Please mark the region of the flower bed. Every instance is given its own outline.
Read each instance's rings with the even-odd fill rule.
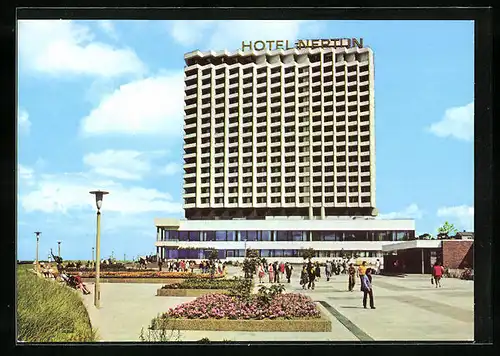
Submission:
[[[100,271],[100,278],[129,278],[127,279],[136,278],[179,278],[184,279],[188,278],[201,279],[209,279],[211,278],[210,274],[202,274],[187,272],[144,271],[136,271],[132,272],[124,271]],[[95,278],[95,272],[85,271],[87,272],[82,272],[82,278]],[[225,274],[215,274],[213,278],[217,279],[219,278],[223,278]],[[78,272],[70,272],[68,274],[74,275]]]
[[[225,279],[214,280],[200,279],[187,279],[179,283],[175,283],[164,285],[162,288],[157,290],[157,296],[201,296],[207,294],[225,294],[230,289],[246,290],[249,294],[253,285],[251,280],[248,280],[235,278],[231,280]]]
[[[181,304],[165,313],[158,318],[154,319],[151,327],[155,329],[166,328],[173,328],[181,330],[219,330],[256,331],[260,330],[271,331],[331,331],[331,323],[321,312],[310,298],[301,294],[281,294],[272,299],[268,305],[261,304],[256,297],[247,301],[223,294],[211,294],[202,296],[191,302]]]

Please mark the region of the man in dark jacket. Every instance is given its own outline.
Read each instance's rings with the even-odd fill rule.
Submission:
[[[315,266],[310,262],[309,261],[307,268],[309,282],[308,285],[308,289],[312,289],[313,291],[315,287],[315,283],[316,273]]]
[[[272,266],[273,266],[274,276],[274,282],[276,283],[280,283],[279,272],[278,265],[278,261],[274,262]]]
[[[285,266],[285,270],[286,274],[287,282],[290,283],[292,271],[293,269],[293,267],[287,262]]]

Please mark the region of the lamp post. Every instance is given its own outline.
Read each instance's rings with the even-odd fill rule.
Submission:
[[[97,210],[97,221],[96,244],[96,256],[95,260],[96,264],[95,271],[95,283],[94,300],[94,304],[96,308],[100,308],[100,248],[100,214],[101,216],[100,210],[102,206],[102,202],[104,195],[110,194],[108,192],[98,190],[100,191],[91,191],[90,194],[95,195],[96,204]]]
[[[61,255],[60,249],[61,245],[61,241],[59,241],[61,240],[57,241],[58,245],[58,256],[60,259]]]
[[[41,233],[40,231],[35,231],[37,232],[34,232],[36,236],[36,268],[38,272],[39,266],[39,240]]]

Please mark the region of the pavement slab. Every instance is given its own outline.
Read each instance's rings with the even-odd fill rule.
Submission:
[[[284,283],[287,292],[294,292],[309,295],[332,321],[332,332],[266,332],[192,331],[180,330],[178,341],[196,341],[206,337],[213,341],[231,340],[236,341],[398,341],[472,341],[474,334],[474,313],[473,282],[447,278],[443,279],[442,288],[435,288],[430,282],[430,276],[411,275],[404,278],[384,276],[373,276],[373,286],[376,309],[364,309],[362,305],[362,294],[359,289],[359,279],[353,292],[347,291],[347,275],[334,276],[328,283],[324,277],[317,282],[315,290],[303,290],[299,284],[298,272],[289,283]],[[101,309],[96,309],[93,304],[93,294],[82,297],[87,308],[92,323],[97,329],[101,341],[138,341],[142,327],[146,330],[152,319],[169,308],[196,299],[192,297],[156,297],[156,290],[161,285],[150,283],[101,283]],[[230,277],[239,275],[238,269],[230,267],[228,273]],[[256,281],[254,291],[263,285]],[[93,283],[87,284],[93,291]],[[262,283],[268,287],[272,283]]]

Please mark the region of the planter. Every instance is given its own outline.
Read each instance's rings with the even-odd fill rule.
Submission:
[[[104,278],[100,277],[100,283],[139,283],[160,284],[164,285],[167,284],[181,283],[184,279],[170,278]],[[83,282],[95,283],[95,278],[82,278]]]
[[[228,290],[214,289],[169,289],[161,288],[157,290],[157,296],[162,296],[185,297],[197,297],[208,294],[221,294],[228,293]]]
[[[169,330],[205,330],[228,331],[252,331],[259,332],[263,331],[270,332],[330,332],[332,329],[330,321],[323,312],[320,318],[302,319],[275,319],[253,320],[214,319],[169,319],[161,322],[162,326]]]
[[[137,278],[141,278],[156,279],[161,278],[168,279],[166,278],[183,279],[189,278],[204,279],[211,279],[210,274],[201,274],[186,272],[165,272],[153,271],[131,272],[102,271],[101,271],[100,276],[101,279],[122,278],[133,279]],[[95,272],[82,272],[82,278],[95,278]],[[226,276],[222,274],[217,274],[212,278],[219,279]],[[68,272],[68,275],[76,275],[78,272]]]

